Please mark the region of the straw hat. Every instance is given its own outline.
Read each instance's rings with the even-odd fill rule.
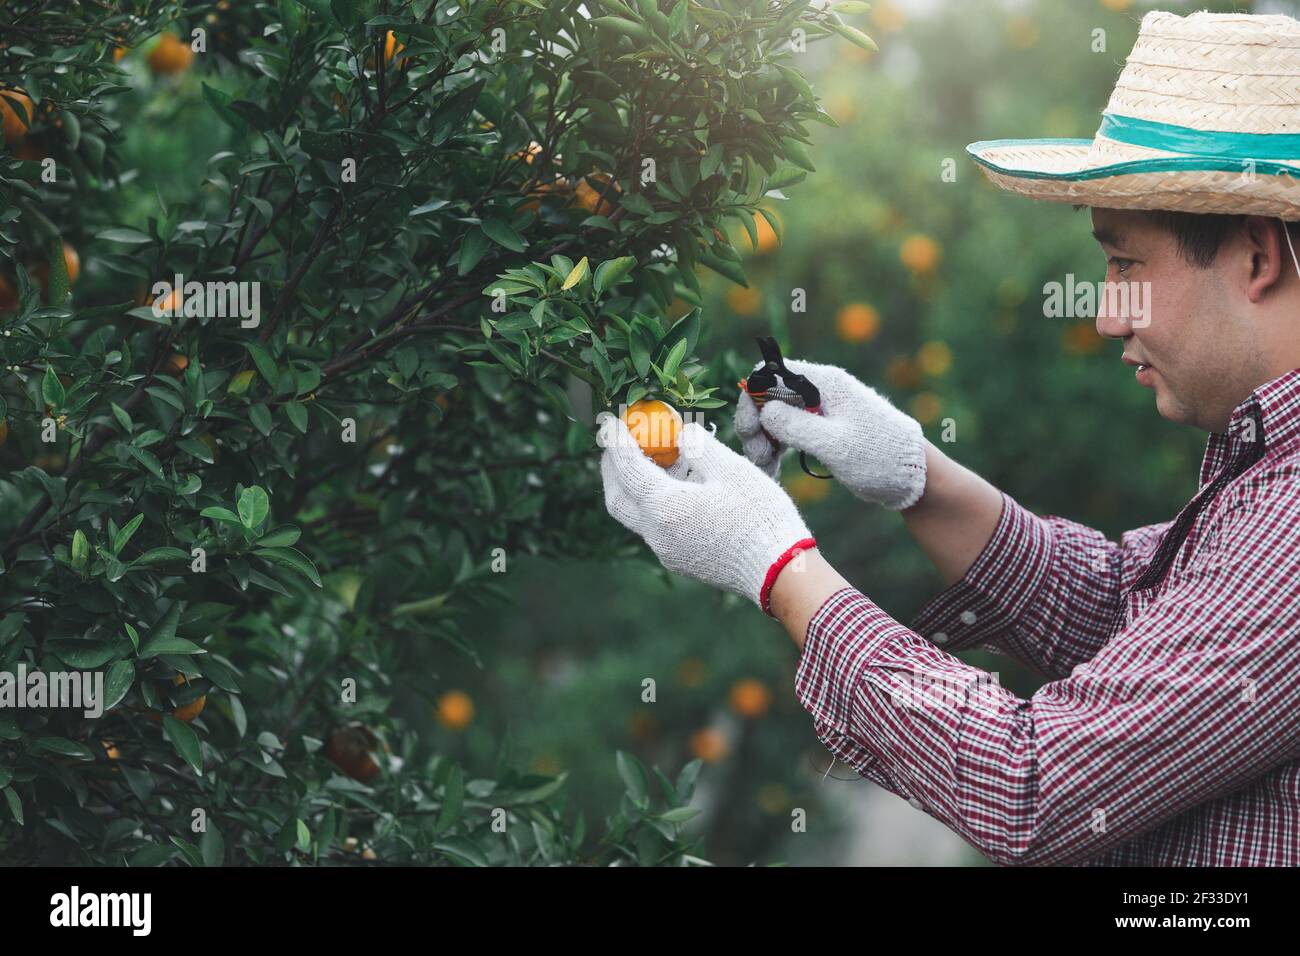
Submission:
[[[996,140],[973,143],[966,148],[996,186],[1028,197],[1098,207],[1265,215],[1300,221],[1300,22],[1287,16],[1196,13],[1186,16],[1154,11],[1145,15],[1135,42],[1093,139]]]

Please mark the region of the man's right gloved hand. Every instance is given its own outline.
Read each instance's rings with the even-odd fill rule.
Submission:
[[[770,475],[778,474],[781,455],[791,446],[821,461],[838,481],[861,499],[878,503],[891,510],[902,510],[915,504],[924,492],[926,476],[925,440],[919,422],[894,407],[888,400],[839,367],[789,359],[785,366],[811,380],[820,389],[822,415],[770,400],[759,411],[748,394],[742,392],[734,423],[747,457]]]

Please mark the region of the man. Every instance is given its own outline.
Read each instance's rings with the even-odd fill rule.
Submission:
[[[918,424],[840,368],[790,362],[822,389],[823,415],[768,401],[759,412],[744,395],[735,422],[749,459],[733,453],[696,424],[683,430],[684,461],[665,472],[640,453],[617,421],[602,460],[608,510],[644,538],[667,567],[747,596],[782,622],[802,652],[795,685],[822,741],[838,759],[942,821],[997,864],[1300,865],[1300,265],[1285,220],[1300,220],[1300,160],[1300,120],[1300,23],[1282,16],[1148,13],[1094,140],[980,142],[968,148],[996,184],[1032,197],[1087,206],[1108,263],[1107,282],[1147,282],[1151,298],[1140,318],[1100,312],[1098,333],[1116,340],[1162,416],[1210,432],[1197,495],[1173,521],[1128,532],[1118,544],[1067,519],[1036,516],[926,442]],[[792,446],[816,457],[859,498],[896,510],[949,585],[907,629],[848,584],[821,556],[793,503],[773,480],[782,451]],[[1015,656],[1052,679],[1028,700],[1018,698],[948,652],[974,646]]]

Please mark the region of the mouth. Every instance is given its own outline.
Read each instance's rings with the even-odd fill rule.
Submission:
[[[1154,369],[1152,365],[1140,362],[1127,356],[1122,356],[1123,363],[1135,368],[1135,377],[1139,384],[1149,387],[1152,383],[1152,373]]]

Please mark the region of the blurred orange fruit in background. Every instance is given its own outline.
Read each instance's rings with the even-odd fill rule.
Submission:
[[[712,728],[706,728],[698,731],[691,736],[689,743],[689,749],[693,756],[707,763],[713,763],[719,761],[725,756],[727,749],[726,741],[721,732]]]
[[[771,693],[762,682],[752,678],[746,678],[736,682],[730,690],[730,706],[735,713],[744,718],[753,719],[763,716],[771,705]]]
[[[734,286],[726,292],[726,301],[729,308],[736,314],[742,316],[752,316],[757,312],[761,304],[761,294],[756,288]]]
[[[170,76],[182,73],[190,68],[193,58],[193,51],[190,45],[182,40],[172,31],[163,31],[147,58],[147,62],[154,75]]]
[[[0,120],[2,120],[4,138],[7,143],[12,144],[21,140],[26,136],[35,112],[35,105],[30,97],[21,89],[13,88],[4,88],[0,97]]]
[[[918,275],[928,275],[936,269],[942,255],[941,245],[925,234],[913,234],[906,238],[900,248],[900,259],[909,270]]]
[[[859,302],[846,304],[836,315],[836,332],[842,340],[853,343],[869,341],[877,335],[880,327],[880,317],[878,311],[871,305]]]
[[[458,690],[453,690],[445,693],[439,698],[437,715],[439,721],[443,726],[453,730],[463,730],[469,725],[473,718],[475,710],[472,700],[465,692]]]
[[[932,376],[941,376],[947,372],[951,366],[953,357],[951,350],[947,344],[941,341],[926,342],[917,352],[917,365],[924,374]]]

